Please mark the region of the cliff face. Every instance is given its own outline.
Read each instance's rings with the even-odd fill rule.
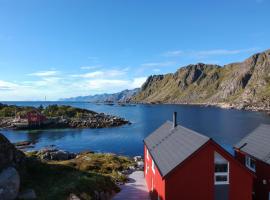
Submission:
[[[216,105],[221,104],[225,104],[233,107],[251,109],[255,108],[264,110],[269,109],[270,105],[270,50],[256,54],[241,63],[234,63],[223,66],[205,64],[201,63],[193,65],[189,65],[181,68],[173,74],[160,75],[150,76],[144,84],[138,94],[134,96],[132,100],[136,102],[149,103],[171,103],[204,104]]]

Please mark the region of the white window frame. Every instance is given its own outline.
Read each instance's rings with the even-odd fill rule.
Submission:
[[[155,175],[155,164],[153,158],[152,160],[152,170]]]
[[[149,159],[149,152],[147,148],[146,155],[148,161]]]
[[[255,159],[251,158],[250,156],[246,155],[245,158],[245,163],[247,168],[248,168],[254,172],[256,172],[256,164]],[[255,166],[254,169],[251,165],[251,161],[254,161],[255,162]]]
[[[215,181],[215,185],[224,185],[229,184],[230,170],[230,165],[228,161],[227,166],[227,170],[229,171],[225,172],[215,172],[215,177],[214,175]],[[227,177],[227,181],[216,181],[216,177],[218,176],[225,176]]]
[[[215,172],[214,170],[214,181],[215,185],[225,185],[230,183],[229,178],[230,180],[230,164],[228,160],[227,160],[218,153],[216,152],[218,154],[225,160],[227,161],[227,172]],[[225,181],[216,181],[216,177],[219,176],[226,176],[227,178],[227,180]],[[214,164],[215,165],[216,165],[215,161]],[[214,169],[215,171],[215,166]]]

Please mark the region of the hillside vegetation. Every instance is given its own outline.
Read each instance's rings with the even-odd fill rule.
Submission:
[[[214,65],[200,63],[193,65],[189,65],[181,68],[174,73],[163,75],[154,75],[149,77],[142,87],[140,92],[132,98],[132,102],[149,103],[165,103],[188,104],[199,104],[220,105],[224,106],[244,109],[265,110],[270,110],[270,50],[260,53],[254,55],[242,62],[229,64],[224,66]]]

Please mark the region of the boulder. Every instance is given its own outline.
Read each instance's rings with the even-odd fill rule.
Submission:
[[[24,153],[16,149],[14,145],[10,143],[8,139],[4,136],[1,133],[0,135],[0,171],[10,166],[19,167],[21,163],[25,160],[25,156]]]
[[[57,161],[63,160],[67,160],[75,158],[77,154],[66,151],[55,149],[57,148],[47,148],[40,150],[37,154],[41,159],[48,160],[59,160]]]
[[[20,177],[16,169],[12,167],[9,167],[5,169],[0,173],[0,199],[3,200],[11,200],[16,199],[17,196],[19,192],[20,182]]]
[[[68,200],[80,200],[80,198],[76,195],[72,193],[71,195],[70,193]]]
[[[142,156],[136,156],[133,158],[135,162],[142,161],[142,159],[143,161]]]
[[[144,162],[142,161],[138,161],[136,164],[138,169],[140,170],[144,170]]]

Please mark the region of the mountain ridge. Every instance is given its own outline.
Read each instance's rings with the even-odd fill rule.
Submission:
[[[263,110],[270,111],[270,49],[263,52],[255,54],[248,58],[242,62],[233,63],[222,66],[218,65],[201,63],[188,65],[180,68],[174,73],[170,73],[163,75],[155,75],[149,76],[145,83],[142,86],[140,92],[132,97],[131,101],[138,103],[162,103],[185,104],[215,105],[228,108],[232,108],[252,110]]]
[[[139,88],[134,88],[136,89],[129,90],[127,89],[120,92],[114,93],[106,93],[93,95],[85,96],[81,96],[68,98],[60,99],[60,101],[78,101],[96,103],[126,103],[130,101],[131,97],[138,93],[139,92]]]

